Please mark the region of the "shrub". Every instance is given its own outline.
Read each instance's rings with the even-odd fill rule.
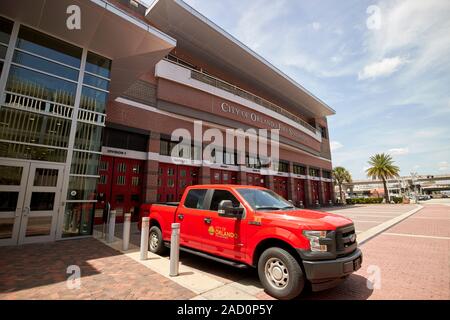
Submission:
[[[393,202],[397,204],[399,203],[403,203],[403,198],[401,197],[391,197],[391,201],[395,201]]]
[[[377,204],[382,203],[383,199],[384,198],[352,198],[350,199],[346,199],[347,204]]]

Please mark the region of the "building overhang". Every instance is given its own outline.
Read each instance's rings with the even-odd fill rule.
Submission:
[[[296,110],[290,109],[291,112],[301,112],[312,117],[322,117],[335,114],[335,111],[277,68],[195,10],[181,0],[155,0],[146,12],[146,19],[162,31],[177,39],[177,47],[185,49],[201,59],[219,67],[268,92],[275,93],[282,100],[289,101],[291,106],[298,106]]]
[[[109,58],[113,60],[111,74],[110,100],[119,96],[125,91],[140,77],[153,69],[155,64],[168,54],[176,45],[176,40],[144,22],[134,17],[105,0],[2,0],[0,8],[0,14],[34,28]],[[81,25],[80,29],[69,30],[66,23],[71,14],[67,12],[67,8],[72,5],[80,7]]]

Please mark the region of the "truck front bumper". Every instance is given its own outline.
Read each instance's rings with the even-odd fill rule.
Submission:
[[[307,279],[311,282],[313,291],[318,291],[327,289],[335,286],[348,277],[352,273],[360,269],[362,262],[362,253],[360,249],[356,249],[354,252],[344,257],[331,260],[307,261],[303,260],[303,264]]]

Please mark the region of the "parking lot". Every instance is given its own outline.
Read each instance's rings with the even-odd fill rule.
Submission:
[[[255,269],[239,270],[189,254],[181,253],[180,276],[172,278],[168,276],[169,256],[150,255],[147,261],[139,261],[139,232],[133,226],[130,251],[121,252],[121,225],[116,228],[117,239],[111,244],[105,244],[104,240],[92,238],[81,240],[0,248],[0,299],[226,299],[273,299],[262,290]],[[338,287],[318,293],[307,292],[298,299],[449,299],[450,204],[431,204],[415,205],[371,205],[334,208],[327,210],[353,219],[360,239],[367,239],[361,247],[364,255],[363,267]],[[68,289],[66,282],[68,275],[66,269],[68,265],[79,265],[81,269],[81,288],[77,290]],[[391,223],[396,223],[385,230],[372,231]],[[96,237],[101,238],[101,232],[96,232]]]

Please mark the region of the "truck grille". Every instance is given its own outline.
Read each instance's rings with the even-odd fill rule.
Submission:
[[[337,256],[343,256],[348,254],[354,251],[357,247],[356,236],[355,229],[353,224],[336,229],[336,252]]]

